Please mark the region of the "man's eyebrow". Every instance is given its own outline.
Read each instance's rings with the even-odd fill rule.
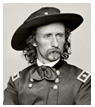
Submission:
[[[45,33],[47,34],[43,34],[46,35],[52,35],[54,33]]]
[[[65,35],[65,33],[56,33],[56,35]]]

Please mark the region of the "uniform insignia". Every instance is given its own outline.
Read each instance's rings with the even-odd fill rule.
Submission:
[[[19,78],[20,78],[19,72],[15,73],[12,77],[12,80],[13,82]]]
[[[85,71],[85,70],[81,72],[77,78],[79,80],[84,83],[87,81],[90,76],[90,72],[89,71]]]

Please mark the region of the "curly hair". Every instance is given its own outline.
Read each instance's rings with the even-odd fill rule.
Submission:
[[[23,51],[23,56],[24,54],[25,58],[28,62],[29,63],[34,63],[36,61],[37,57],[37,52],[36,47],[35,47],[32,45],[35,40],[36,30],[37,29],[33,30],[31,34],[26,40],[26,46]],[[70,54],[71,54],[71,42],[69,36],[70,38],[70,29],[69,28],[65,28],[65,41],[63,49],[63,54],[61,56],[63,60],[64,60],[68,59]]]

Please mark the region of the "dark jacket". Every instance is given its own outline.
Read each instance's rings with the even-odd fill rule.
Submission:
[[[55,80],[53,80],[41,79],[41,78],[38,73],[34,70],[37,66],[37,64],[33,64],[11,77],[8,83],[8,85],[4,92],[4,105],[90,105],[91,103],[91,86],[90,75],[89,73],[78,68],[72,65],[68,64],[67,63],[67,62],[61,60],[52,68],[54,68],[58,71],[60,71],[60,76],[59,74],[56,78],[60,79],[55,82]]]

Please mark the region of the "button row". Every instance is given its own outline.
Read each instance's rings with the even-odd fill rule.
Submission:
[[[56,78],[55,81],[56,84],[52,87],[54,88],[52,89],[57,90],[58,88],[57,82],[58,84],[60,80],[58,79],[60,78]],[[58,70],[56,70],[56,74],[59,76],[60,75],[60,71]]]

